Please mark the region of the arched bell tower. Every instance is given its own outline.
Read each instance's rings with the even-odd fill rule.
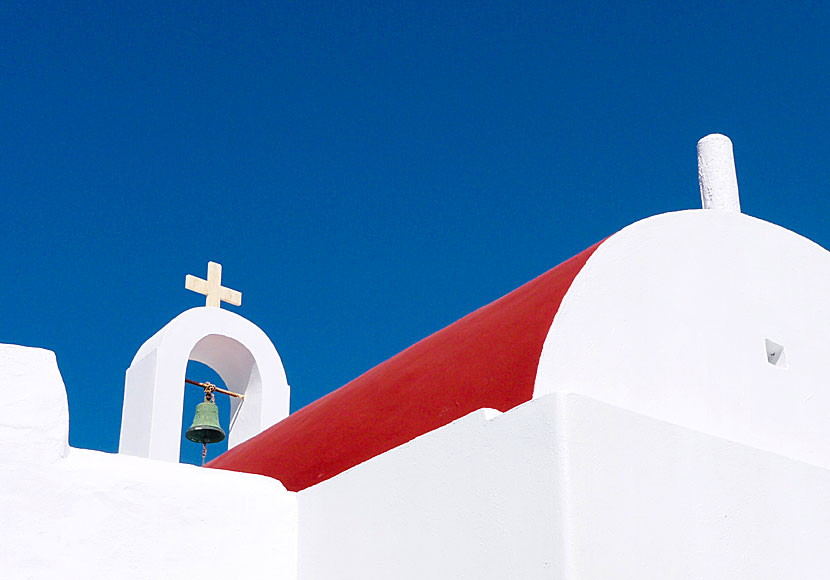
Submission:
[[[243,394],[245,399],[231,399],[231,416],[236,418],[228,432],[228,447],[232,448],[288,416],[290,393],[281,359],[271,341],[260,328],[241,316],[219,308],[220,300],[241,304],[241,294],[221,286],[221,265],[210,262],[207,281],[190,276],[185,280],[187,288],[207,295],[207,306],[190,309],[176,317],[141,346],[126,373],[119,453],[175,462],[179,460],[186,367],[189,360],[199,361],[216,371],[230,390]]]

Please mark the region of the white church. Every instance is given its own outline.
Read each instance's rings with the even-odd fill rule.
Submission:
[[[69,448],[67,395],[52,351],[0,344],[0,578],[327,580],[464,579],[488,580],[761,579],[830,578],[830,252],[797,234],[741,213],[731,141],[713,134],[697,143],[702,209],[657,215],[634,223],[494,302],[426,338],[291,416],[284,364],[269,338],[251,321],[220,307],[222,301],[239,303],[242,295],[221,285],[221,268],[212,263],[206,280],[188,276],[187,287],[207,295],[206,306],[182,312],[142,345],[127,369],[119,454]],[[231,395],[231,422],[205,431],[227,434],[229,451],[201,468],[179,463],[186,367],[190,360],[207,364],[223,379],[225,390],[203,383],[208,398]]]

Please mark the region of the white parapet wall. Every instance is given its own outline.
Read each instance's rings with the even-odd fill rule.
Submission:
[[[830,538],[830,471],[604,404],[581,395],[557,393],[531,401],[502,415],[480,410],[300,493],[300,580],[329,578],[371,580],[440,578],[602,580],[645,578],[825,578],[830,567],[830,553],[824,548]]]
[[[137,580],[174,578],[292,580],[296,578],[297,531],[297,495],[286,491],[278,481],[264,477],[72,448],[67,445],[68,421],[66,395],[53,352],[0,344],[0,452],[0,577],[12,579],[97,578]]]
[[[0,345],[0,396],[2,400],[0,407],[0,461],[6,464],[50,464],[68,455],[68,431],[69,425],[67,397],[54,353],[45,349],[24,347],[15,345]]]
[[[826,548],[830,537],[830,470],[653,419],[577,395],[565,395],[568,451],[567,474],[569,567],[565,578],[616,580],[640,578],[682,578],[779,580],[783,578],[816,579],[828,577],[830,554]]]
[[[497,411],[479,410],[299,493],[300,525],[299,578],[303,580],[338,578],[344,580],[394,580],[474,578],[478,580],[557,578],[563,562],[565,503],[559,498],[563,456],[555,406],[548,401],[527,405],[495,418]]]

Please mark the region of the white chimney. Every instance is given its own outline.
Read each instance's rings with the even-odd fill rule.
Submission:
[[[740,212],[740,205],[732,142],[727,136],[719,134],[710,134],[700,140],[697,145],[698,159],[699,183],[703,208]]]

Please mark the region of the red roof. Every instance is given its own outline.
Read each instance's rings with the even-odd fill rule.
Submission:
[[[210,462],[209,467],[266,475],[278,479],[288,490],[298,491],[330,478],[356,465],[481,408],[491,408],[506,411],[532,398],[537,368],[544,341],[561,302],[576,275],[597,247],[599,243],[492,303],[479,309],[423,340]]]

